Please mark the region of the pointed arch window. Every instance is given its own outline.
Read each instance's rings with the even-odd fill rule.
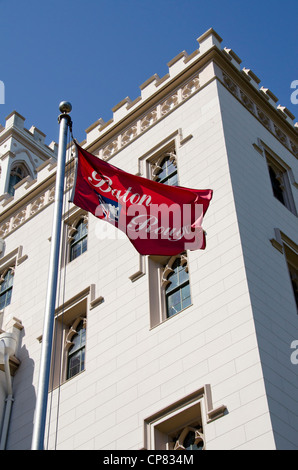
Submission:
[[[11,168],[10,174],[8,188],[7,192],[12,196],[14,195],[15,190],[14,186],[24,179],[25,177],[29,175],[29,172],[24,164],[19,163],[15,165]]]
[[[73,228],[70,234],[70,261],[74,260],[82,254],[87,250],[88,225],[88,220],[87,216],[83,216]]]
[[[295,204],[291,188],[292,183],[294,182],[294,178],[293,173],[290,167],[277,156],[274,156],[270,153],[265,150],[265,154],[268,168],[271,185],[273,194],[276,199],[288,209],[296,215],[297,213]]]
[[[161,157],[153,164],[152,169],[152,180],[165,184],[173,186],[178,186],[178,177],[177,166],[176,155],[174,151],[167,153]]]
[[[205,450],[205,445],[204,436],[202,432],[202,427],[199,423],[196,427],[188,426],[179,431],[178,436],[172,438],[174,442],[174,450],[189,450],[193,451],[198,450]]]
[[[284,205],[286,205],[284,194],[284,189],[282,179],[282,175],[277,173],[272,166],[269,166],[269,173],[273,192],[274,196]]]
[[[85,360],[86,338],[86,318],[78,318],[75,322],[71,327],[68,334],[67,339],[68,350],[67,371],[67,380],[75,376],[85,368]]]
[[[4,272],[0,279],[0,310],[4,309],[7,306],[11,303],[11,299],[13,286],[14,271],[13,268],[10,268]]]
[[[162,282],[165,292],[166,314],[168,318],[183,310],[187,307],[191,305],[191,299],[188,266],[186,253],[183,253],[178,256],[171,258],[165,267],[163,273]]]

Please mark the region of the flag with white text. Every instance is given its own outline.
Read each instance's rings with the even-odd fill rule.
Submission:
[[[118,229],[125,233],[138,252],[142,255],[176,255],[188,249],[193,250],[204,249],[206,245],[205,233],[202,227],[203,217],[207,210],[212,197],[213,191],[209,189],[200,190],[166,185],[138,176],[128,173],[108,163],[89,153],[76,144],[78,156],[75,183],[73,197],[73,203],[79,207],[93,214],[98,218],[111,224]]]

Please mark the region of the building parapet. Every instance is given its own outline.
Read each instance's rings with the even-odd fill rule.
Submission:
[[[40,130],[37,127],[33,126],[29,129],[24,128],[25,118],[20,114],[14,110],[6,118],[5,127],[0,124],[0,144],[10,135],[13,130],[17,131],[26,138],[29,138],[31,143],[34,144],[44,153],[46,152],[45,158],[57,158],[58,150],[58,144],[53,141],[48,145],[45,144],[46,135]]]
[[[233,67],[247,83],[251,85],[261,98],[265,100],[272,108],[276,112],[276,116],[282,116],[287,123],[291,126],[292,130],[296,131],[298,126],[294,122],[295,116],[285,107],[281,105],[277,105],[278,98],[267,88],[259,85],[261,81],[257,76],[250,68],[244,67],[241,70],[241,60],[233,50],[226,47],[221,48],[222,38],[211,28],[198,38],[199,48],[189,55],[185,50],[181,52],[168,63],[169,72],[165,76],[161,78],[156,73],[147,79],[140,87],[141,91],[141,95],[133,101],[128,96],[112,108],[113,116],[107,123],[101,118],[86,130],[86,139],[84,142],[84,146],[89,149],[94,146],[97,141],[106,135],[119,124],[130,117],[135,111],[140,111],[142,107],[145,108],[145,104],[153,101],[155,95],[162,90],[165,90],[167,86],[178,78],[195,64],[206,66],[206,62],[202,60],[209,53],[215,49],[221,56],[228,60]],[[109,142],[106,149],[102,150],[105,156],[111,156],[122,147],[121,142],[121,138],[118,137],[114,142]],[[136,137],[140,132],[140,126],[136,124],[133,132],[129,131],[130,135]],[[201,88],[207,80],[202,80],[204,70],[200,70],[200,86]],[[152,111],[151,120],[155,121],[159,118],[154,111]],[[174,104],[178,105],[177,99]],[[146,115],[142,117],[146,120]]]

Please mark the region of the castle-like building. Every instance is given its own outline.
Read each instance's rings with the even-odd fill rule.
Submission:
[[[200,449],[215,450],[298,449],[298,366],[295,352],[298,346],[297,285],[297,210],[298,206],[297,127],[289,110],[278,104],[278,99],[242,61],[232,49],[223,46],[219,35],[211,29],[198,38],[199,47],[189,55],[184,51],[169,62],[165,77],[154,75],[141,85],[141,95],[133,101],[127,98],[114,107],[112,119],[105,123],[101,118],[86,130],[86,140],[80,145],[94,155],[128,172],[167,184],[213,190],[213,198],[204,220],[207,243],[206,250],[188,251],[172,256],[140,256],[127,239],[100,220],[68,202],[74,181],[74,158],[71,144],[67,152],[62,238],[45,445],[45,449],[158,450]],[[0,440],[2,449],[19,450],[31,448],[39,373],[55,192],[57,144],[45,145],[45,134],[35,127],[25,128],[25,118],[14,110],[0,129]]]

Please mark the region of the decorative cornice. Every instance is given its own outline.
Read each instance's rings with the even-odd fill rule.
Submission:
[[[242,87],[243,95],[252,101],[252,105],[260,107],[260,115],[266,115],[267,108],[272,115],[270,117],[278,128],[272,132],[282,141],[283,137],[282,133],[292,132],[294,152],[289,145],[289,150],[295,153],[295,140],[297,136],[297,129],[293,122],[294,116],[282,105],[275,106],[278,100],[272,92],[263,86],[259,88],[260,80],[250,68],[246,67],[240,68],[241,59],[231,49],[225,48],[221,49],[220,43],[222,39],[212,28],[198,38],[200,48],[189,55],[184,50],[168,63],[169,73],[162,78],[155,74],[149,78],[140,86],[141,96],[132,102],[128,96],[113,108],[113,118],[104,124],[102,119],[90,127],[84,147],[91,152],[100,152],[103,148],[107,149],[107,153],[110,157],[122,148],[121,139],[122,133],[129,130],[129,126],[135,125],[138,130],[134,138],[139,136],[142,130],[135,123],[145,118],[156,109],[157,103],[161,103],[162,99],[170,99],[175,100],[175,91],[197,73],[201,72],[212,61],[220,66],[227,75],[231,74],[231,79],[236,81],[238,86]],[[164,116],[150,115],[153,125]],[[200,89],[205,85],[200,76]],[[222,81],[222,76],[213,76]],[[265,125],[261,118],[256,114],[257,118]],[[237,97],[241,102],[246,103],[241,98]],[[175,105],[179,104],[176,97]]]
[[[3,208],[0,218],[0,237],[5,238],[11,233],[48,206],[54,201],[55,193],[55,189],[56,163],[51,160],[40,166],[37,170],[37,179],[32,181],[22,180],[16,189],[14,197],[6,197],[6,194],[2,195],[0,203]],[[65,193],[73,187],[74,175],[73,160],[71,160],[66,171]],[[31,191],[26,191],[29,187]]]

